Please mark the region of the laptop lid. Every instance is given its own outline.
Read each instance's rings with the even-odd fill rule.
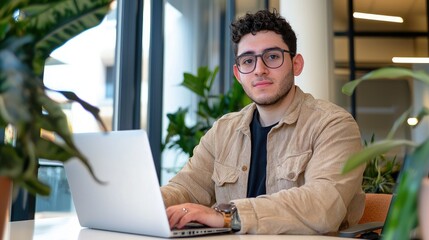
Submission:
[[[162,197],[147,135],[144,130],[130,130],[126,131],[117,131],[106,133],[80,133],[74,135],[75,144],[88,159],[97,177],[106,184],[97,184],[83,164],[76,159],[72,159],[64,164],[66,174],[70,188],[77,215],[81,226],[90,228],[122,232],[162,237],[198,235],[228,231],[230,229],[213,229],[185,230],[172,232],[170,229],[164,203]]]

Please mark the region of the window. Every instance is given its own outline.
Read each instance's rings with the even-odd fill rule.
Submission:
[[[420,56],[427,56],[428,50],[426,1],[400,1],[393,4],[388,0],[349,1],[335,0],[333,4],[335,38],[334,42],[335,54],[335,83],[337,95],[336,103],[353,112],[360,127],[363,139],[369,142],[373,133],[376,140],[386,137],[395,120],[410,106],[413,93],[413,83],[407,79],[397,80],[386,79],[382,80],[365,82],[358,87],[355,96],[355,102],[341,93],[341,88],[351,77],[356,78],[360,77],[370,70],[386,66],[400,66],[412,68],[412,65],[400,65],[392,63],[392,57],[397,56],[407,57]],[[404,19],[404,23],[394,23],[350,18],[348,2],[353,2],[353,12],[359,12],[388,15],[400,16]],[[409,127],[402,126],[397,132],[396,137],[403,139],[412,139]],[[401,152],[391,152],[401,160],[405,153],[404,148]],[[353,29],[349,29],[350,23],[353,23]]]
[[[44,78],[44,82],[47,87],[58,90],[65,90],[72,91],[84,100],[100,108],[100,114],[106,126],[112,130],[112,123],[115,79],[114,72],[114,62],[116,39],[116,9],[114,8],[106,17],[104,21],[99,25],[82,33],[69,41],[52,53],[50,58],[45,65]],[[70,193],[64,170],[61,164],[54,164],[50,161],[46,161],[40,160],[40,166],[38,170],[39,179],[51,186],[51,195],[47,197],[36,196],[36,217],[45,217],[74,211]],[[67,103],[64,99],[57,95],[51,94],[51,97],[63,103],[62,106],[69,120],[69,125],[73,132],[92,132],[101,130],[96,120],[77,103]]]

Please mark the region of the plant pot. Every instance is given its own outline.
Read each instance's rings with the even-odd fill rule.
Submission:
[[[12,194],[12,182],[9,178],[0,176],[0,187],[1,191],[0,198],[0,239],[9,239],[9,230],[10,214],[10,210]]]
[[[422,239],[429,239],[429,178],[425,178],[422,182],[420,194],[419,205],[419,227],[422,232]]]

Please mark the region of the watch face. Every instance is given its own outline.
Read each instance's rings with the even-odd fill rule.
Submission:
[[[236,208],[235,205],[231,204],[227,204],[223,203],[221,204],[219,204],[216,208],[218,211],[226,213],[231,213],[235,212]]]

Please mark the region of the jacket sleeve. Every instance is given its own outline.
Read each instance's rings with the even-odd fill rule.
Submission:
[[[320,126],[320,131],[313,140],[313,153],[304,170],[304,176],[305,182],[302,186],[280,191],[269,195],[265,195],[255,198],[239,199],[233,200],[237,207],[241,222],[241,233],[260,234],[319,234],[338,231],[341,224],[355,224],[362,214],[364,205],[364,195],[361,189],[362,177],[365,166],[362,166],[347,174],[341,174],[342,167],[351,154],[361,149],[361,139],[357,125],[350,115],[343,114],[338,117],[326,119]],[[348,219],[348,215],[352,207],[357,214]]]
[[[212,140],[215,124],[201,139],[200,143],[195,148],[193,152],[193,156],[178,173],[178,174],[171,179],[167,185],[161,187],[161,190],[166,207],[173,205],[184,203],[196,203],[211,207],[215,202],[214,184],[211,178],[213,173],[214,163],[214,157],[212,151],[213,145]]]

